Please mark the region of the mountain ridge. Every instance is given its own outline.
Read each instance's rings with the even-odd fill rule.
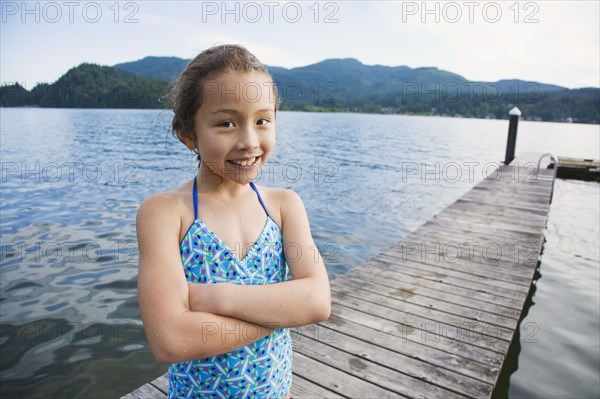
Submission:
[[[278,66],[266,66],[271,73],[294,72],[309,70],[326,66],[334,65],[336,68],[342,66],[346,68],[351,65],[361,67],[377,69],[379,72],[384,71],[395,71],[434,72],[451,75],[461,81],[475,82],[482,84],[497,84],[504,87],[517,83],[522,84],[529,83],[534,84],[543,91],[573,90],[593,87],[584,87],[572,89],[554,84],[523,80],[518,78],[502,79],[494,82],[482,81],[471,81],[459,74],[441,69],[435,66],[425,66],[412,68],[404,65],[396,66],[390,66],[378,64],[371,65],[365,64],[355,58],[350,57],[346,58],[335,58],[327,59],[308,65],[289,68]],[[112,65],[117,68],[123,69],[142,76],[159,77],[148,72],[145,66],[151,62],[161,64],[160,76],[170,79],[176,76],[191,59],[184,59],[172,56],[147,56],[141,59]]]
[[[521,109],[524,119],[589,123],[600,123],[600,88],[569,89],[561,86],[517,79],[503,79],[496,82],[483,82],[471,81],[458,74],[433,67],[412,68],[405,66],[366,65],[354,58],[326,59],[314,64],[291,68],[268,66],[279,91],[282,110],[342,112],[387,113],[506,119],[508,110],[517,105]],[[160,100],[173,77],[177,76],[189,61],[181,58],[149,56],[139,60],[108,66],[84,63],[70,69],[53,84],[41,83],[29,91],[18,84],[5,84],[0,87],[0,107],[22,106],[77,108],[166,108]]]

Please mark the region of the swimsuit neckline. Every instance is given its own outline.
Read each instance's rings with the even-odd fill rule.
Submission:
[[[264,242],[267,231],[270,223],[268,223],[272,220],[268,215],[264,225],[264,226],[259,235],[245,255],[240,259],[233,249],[232,249],[211,229],[199,218],[196,219],[190,228],[196,224],[198,224],[201,228],[203,230],[213,238],[213,241],[217,243],[222,249],[231,253],[234,260],[240,263],[244,263],[255,253],[257,248]],[[244,244],[243,248],[247,247]]]
[[[187,238],[190,244],[192,239],[190,234],[193,227],[197,224],[201,229],[212,237],[212,241],[218,244],[222,250],[229,252],[237,263],[241,264],[245,264],[248,259],[252,256],[264,241],[270,224],[272,223],[279,228],[277,224],[272,218],[268,212],[261,196],[254,182],[250,182],[250,186],[255,192],[267,216],[263,228],[255,241],[245,255],[244,254],[241,260],[236,253],[209,227],[198,217],[197,175],[194,177],[193,192],[193,199],[195,219],[193,223],[189,227],[180,242],[180,249],[184,249],[184,244]],[[245,244],[242,248],[246,248]]]

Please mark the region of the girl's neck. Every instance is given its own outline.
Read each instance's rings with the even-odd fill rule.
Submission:
[[[247,193],[250,188],[248,184],[241,184],[229,179],[224,178],[216,174],[205,165],[202,162],[198,170],[197,183],[197,189],[199,193],[217,193],[222,200],[234,199]]]

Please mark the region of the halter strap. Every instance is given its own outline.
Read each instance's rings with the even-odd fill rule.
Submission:
[[[252,188],[256,193],[260,202],[268,217],[272,219],[267,209],[259,192],[257,187],[255,186],[254,182],[250,182],[250,185]]]
[[[192,196],[193,194],[194,216],[194,220],[198,219],[198,204],[197,181],[197,176],[194,177],[193,189]],[[262,198],[258,189],[255,185],[254,182],[250,182],[250,185],[257,195],[258,199],[266,213],[268,217],[272,219],[270,215]]]
[[[193,195],[194,215],[194,219],[197,220],[198,218],[198,201],[197,196],[198,198],[197,191],[197,176],[194,177],[193,190]]]

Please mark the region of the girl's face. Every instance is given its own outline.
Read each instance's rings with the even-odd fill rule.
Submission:
[[[186,143],[190,149],[196,148],[200,155],[203,166],[208,168],[209,173],[218,175],[223,179],[245,184],[255,179],[260,169],[270,155],[275,143],[275,99],[271,80],[269,76],[259,71],[247,72],[228,71],[204,82],[204,99],[195,116],[196,143]]]

